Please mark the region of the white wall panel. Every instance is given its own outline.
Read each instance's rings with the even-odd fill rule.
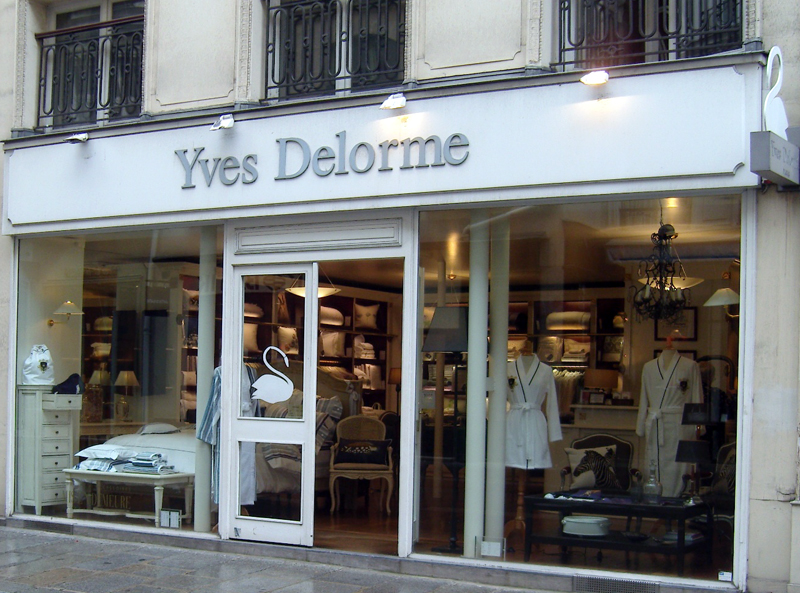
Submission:
[[[426,196],[416,203],[445,203],[457,194],[459,203],[471,198],[459,192],[491,192],[502,200],[502,189],[530,191],[530,195],[603,195],[607,193],[756,186],[759,179],[749,171],[749,132],[760,128],[760,68],[752,65],[614,79],[601,90],[575,83],[419,100],[412,97],[402,113],[380,111],[375,105],[240,121],[230,130],[211,132],[206,122],[202,126],[92,139],[83,144],[54,144],[7,151],[7,194],[5,230],[20,233],[36,224],[165,213],[196,219],[200,212],[224,209],[227,216],[236,217],[240,209],[278,205],[304,210],[306,203],[318,209],[342,209],[341,201],[369,197],[373,207],[397,197]],[[403,168],[403,146],[389,149],[388,167],[381,168],[380,142],[438,135],[443,142],[456,132],[469,140],[468,156],[462,164]],[[299,144],[285,139],[298,137],[308,144],[310,154],[325,145],[337,156],[320,164],[321,169],[336,168],[327,176],[316,175],[311,168],[292,179],[280,179],[280,139],[286,147],[285,177],[296,173],[301,163]],[[363,173],[356,172],[348,154],[362,141],[376,152],[375,164]],[[189,181],[176,151],[184,151],[188,162],[201,150]],[[362,146],[355,158],[355,168],[366,169],[368,148]],[[258,178],[241,167],[247,156]],[[463,159],[465,148],[452,153]],[[39,197],[48,196],[45,207]]]

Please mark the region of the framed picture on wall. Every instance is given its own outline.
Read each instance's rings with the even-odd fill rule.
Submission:
[[[697,350],[678,350],[679,355],[683,357],[688,358],[691,360],[696,360],[697,356]],[[654,354],[653,358],[656,358],[664,351],[659,349],[660,350],[654,350]]]
[[[669,323],[663,320],[656,320],[654,324],[654,340],[666,341],[669,335],[674,334],[673,340],[689,341],[693,341],[697,339],[697,307],[685,307],[681,316],[675,323]]]

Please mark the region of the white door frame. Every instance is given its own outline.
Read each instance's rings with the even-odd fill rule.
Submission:
[[[229,537],[308,546],[313,545],[314,497],[314,455],[316,402],[314,397],[303,397],[303,418],[243,418],[239,416],[243,353],[244,300],[243,281],[246,276],[259,276],[304,274],[307,293],[304,303],[303,342],[303,391],[311,394],[316,393],[317,338],[317,297],[318,273],[317,264],[251,264],[233,267],[233,281],[229,286],[231,320],[223,337],[222,368],[234,372],[223,371],[221,409],[227,411],[222,420],[220,470],[221,474],[220,483],[226,486],[220,488],[220,523],[225,516]],[[300,521],[244,516],[240,513],[239,496],[239,441],[262,442],[302,445]]]
[[[319,214],[227,221],[225,229],[224,287],[234,286],[237,267],[250,264],[262,265],[295,262],[303,264],[339,260],[403,258],[404,266],[401,337],[403,385],[408,385],[401,400],[400,417],[413,418],[416,410],[416,390],[411,388],[417,384],[416,357],[412,355],[417,333],[417,273],[418,245],[417,234],[418,220],[416,208],[400,211],[382,212],[379,216],[374,212],[348,212],[335,215]],[[398,555],[405,558],[413,552],[412,529],[414,482],[414,422],[403,422],[401,426],[401,461],[398,491]],[[243,339],[234,328],[241,311],[235,307],[233,290],[225,288],[223,292],[223,361],[235,355],[225,349],[239,347],[235,341]],[[233,441],[229,428],[228,407],[223,407],[221,440],[223,457],[226,463],[231,463],[230,445]],[[225,513],[220,513],[219,534],[224,540],[234,537],[232,524]],[[221,495],[230,495],[232,484],[227,484]]]

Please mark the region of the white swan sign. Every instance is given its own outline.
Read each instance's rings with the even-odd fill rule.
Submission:
[[[776,83],[770,88],[764,101],[763,110],[763,131],[751,132],[750,153],[750,171],[780,186],[787,187],[800,185],[800,147],[787,139],[788,120],[782,99],[777,96],[781,89],[783,81],[783,58],[779,47],[773,47],[770,52],[766,70],[766,82],[771,83],[773,67],[776,59],[779,65]]]
[[[267,356],[269,351],[273,350],[281,355],[288,370],[289,364],[288,358],[285,353],[278,348],[273,346],[269,346],[264,350],[263,357],[264,364],[273,374],[266,374],[258,378],[252,385],[253,393],[250,399],[256,399],[264,401],[268,403],[278,403],[286,401],[291,397],[294,389],[294,385],[290,379],[270,365]]]

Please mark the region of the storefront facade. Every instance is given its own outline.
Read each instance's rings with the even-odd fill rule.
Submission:
[[[62,491],[61,474],[41,466],[42,483],[20,471],[20,465],[53,461],[28,438],[55,425],[48,391],[25,386],[24,362],[36,343],[49,346],[57,384],[75,372],[88,384],[80,406],[67,407],[70,454],[97,448],[78,459],[110,460],[99,453],[114,437],[188,436],[188,465],[176,467],[170,507],[185,506],[154,521],[221,537],[462,562],[468,565],[521,568],[551,576],[550,586],[571,591],[573,574],[659,584],[745,589],[748,573],[752,420],[757,358],[755,267],[758,256],[758,176],[750,171],[750,132],[760,130],[764,55],[749,53],[705,59],[689,68],[676,64],[650,65],[646,75],[633,67],[597,89],[568,74],[512,83],[453,86],[448,92],[410,91],[402,111],[379,111],[375,96],[308,104],[302,112],[281,106],[237,112],[234,127],[213,131],[202,116],[100,132],[76,145],[34,136],[6,142],[3,232],[16,240],[12,400],[14,466],[7,482],[7,515],[53,521],[141,522],[150,500],[122,479],[94,480],[80,468]],[[555,513],[536,509],[541,495],[570,487],[558,472],[583,439],[601,434],[616,437],[614,457],[628,444],[627,467],[647,475],[654,459],[664,497],[686,495],[688,467],[652,451],[665,416],[641,405],[649,360],[687,366],[676,388],[681,403],[705,403],[714,418],[672,424],[677,440],[709,443],[707,462],[729,503],[676,517],[690,522],[686,555],[667,552],[633,570],[623,561],[632,548],[599,546],[606,558],[553,554],[567,541],[535,539],[551,529]],[[651,236],[663,224],[674,225],[673,243],[692,285],[682,314],[661,320],[648,317],[635,307],[642,265],[652,252]],[[366,437],[382,456],[364,477],[353,459],[336,461],[344,443],[323,443],[320,427],[354,425],[362,418],[384,418],[382,434]],[[467,312],[468,347],[429,343],[436,311],[450,305]],[[544,405],[545,448],[515,458],[515,410],[522,418]],[[645,527],[624,526],[625,512],[611,530],[642,533],[666,550],[673,529],[661,515],[638,517]],[[366,519],[368,530],[392,521],[367,551],[342,536],[341,516],[350,528]],[[516,385],[533,384],[541,362],[553,376],[540,402],[513,401]],[[151,439],[113,443],[139,451],[171,446]],[[740,302],[716,306],[709,300],[723,288],[739,294]],[[630,494],[639,476],[618,471],[618,487]],[[72,301],[80,313],[53,315],[63,301]],[[373,504],[360,506],[362,481]],[[117,512],[113,518],[96,518],[98,507]],[[719,469],[728,464],[728,483],[720,484]]]

